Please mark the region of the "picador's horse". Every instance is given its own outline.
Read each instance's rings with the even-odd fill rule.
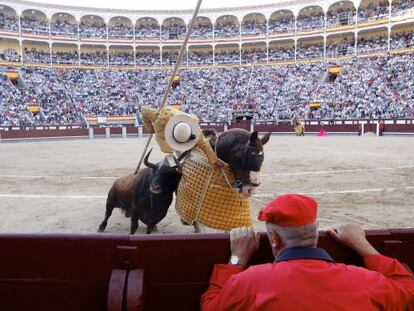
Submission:
[[[216,140],[211,141],[212,146],[216,153],[219,159],[227,163],[230,167],[234,175],[235,179],[233,186],[236,190],[247,196],[254,194],[255,190],[260,184],[259,174],[264,158],[263,146],[269,141],[270,133],[265,134],[262,138],[259,138],[257,130],[251,133],[243,129],[231,129],[218,136]]]
[[[213,185],[203,184],[199,190],[200,185],[196,186],[197,191],[201,191],[202,194],[191,196],[192,186],[194,171],[189,167],[194,167],[199,160],[190,156],[190,163],[188,168],[185,160],[183,166],[183,171],[190,175],[185,178],[185,182],[179,185],[177,195],[184,196],[177,199],[176,208],[182,218],[183,224],[193,224],[196,232],[200,232],[201,224],[222,230],[228,230],[229,223],[236,225],[238,223],[245,224],[250,222],[245,217],[251,218],[248,214],[248,203],[244,203],[238,207],[230,207],[238,196],[230,194],[234,191],[246,199],[255,193],[256,188],[260,185],[259,172],[261,168],[264,158],[263,146],[269,141],[270,134],[269,132],[259,139],[257,131],[252,132],[242,129],[232,129],[218,135],[212,130],[203,131],[204,135],[210,137],[210,144],[216,155],[221,161],[226,163],[234,178],[227,179],[225,172],[216,166],[215,171],[219,170],[220,173],[214,174],[215,178],[225,179],[224,184],[223,181],[213,181]],[[226,220],[227,211],[219,212],[223,218],[218,222],[223,222],[227,225],[217,225],[217,216],[206,216],[210,212],[217,215],[217,210],[231,208],[228,212],[231,219]],[[194,202],[186,203],[186,199],[183,199],[188,195],[198,199]],[[217,203],[207,203],[219,200],[228,200],[216,207]],[[209,179],[212,177],[207,177],[205,170],[200,167],[203,178]],[[229,196],[223,195],[226,191],[230,191]],[[217,187],[225,187],[220,190],[216,191]],[[235,217],[234,213],[242,213]],[[219,229],[224,226],[228,229]],[[226,187],[225,184],[229,185],[230,189]],[[234,218],[241,217],[238,221]]]

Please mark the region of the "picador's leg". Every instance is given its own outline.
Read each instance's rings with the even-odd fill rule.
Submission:
[[[110,191],[108,194],[106,205],[105,217],[98,229],[98,232],[103,232],[105,229],[107,225],[107,222],[112,213],[113,210],[116,206],[115,199],[115,195],[113,190],[112,187]]]

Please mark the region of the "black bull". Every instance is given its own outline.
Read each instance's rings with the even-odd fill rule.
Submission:
[[[148,158],[151,151],[146,155],[144,163],[149,167],[140,170],[137,174],[132,174],[116,179],[108,194],[106,205],[105,217],[99,227],[98,231],[102,232],[106,229],[107,222],[114,208],[119,207],[124,212],[127,217],[131,217],[131,224],[130,233],[134,234],[138,228],[138,220],[142,221],[147,227],[147,235],[156,228],[156,224],[162,220],[166,215],[169,207],[172,203],[174,191],[177,189],[181,176],[178,172],[176,166],[170,167],[166,161],[156,164],[149,163]]]

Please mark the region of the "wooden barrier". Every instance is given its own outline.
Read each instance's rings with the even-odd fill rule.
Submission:
[[[212,123],[202,123],[201,122],[200,127],[202,130],[207,129],[214,129],[219,133],[224,131],[225,130],[225,126],[224,123],[216,122]]]
[[[384,127],[384,132],[387,133],[397,133],[395,132],[402,133],[414,133],[414,123],[410,124],[385,124]]]
[[[55,129],[43,129],[41,130],[18,130],[0,131],[2,139],[7,139],[42,138],[49,138],[70,137],[88,137],[88,129],[67,129],[63,130]]]
[[[357,124],[346,124],[342,125],[324,125],[323,128],[329,133],[339,133],[337,132],[344,133],[357,133],[359,128]],[[320,125],[307,125],[309,126],[305,126],[305,133],[308,132],[319,132],[319,130],[323,127]]]
[[[99,234],[0,234],[0,292],[1,310],[144,310],[193,310],[198,310],[200,295],[206,290],[213,264],[218,263],[226,263],[229,257],[229,245],[228,234],[129,235]],[[412,269],[414,265],[414,228],[368,231],[367,235],[372,244],[384,255],[395,257]],[[318,245],[327,250],[336,261],[351,264],[361,265],[361,259],[353,252],[337,244],[322,231]],[[261,242],[259,250],[252,259],[252,264],[264,263],[272,261],[272,254],[265,233],[261,233]]]
[[[21,129],[10,127],[0,127],[0,138],[5,141],[9,140],[30,139],[42,139],[71,137],[76,138],[85,138],[89,137],[89,130],[73,126],[46,126],[41,127]],[[362,122],[364,126],[364,132],[371,132],[376,133],[377,129],[377,120],[338,120],[334,121],[322,120],[317,121],[305,120],[305,132],[317,132],[323,127],[329,133],[353,133],[357,134],[360,126]],[[285,123],[279,124],[273,121],[264,121],[253,123],[249,121],[243,121],[227,125],[227,123],[217,122],[201,123],[201,129],[215,129],[218,133],[223,132],[226,128],[230,129],[235,128],[242,128],[250,131],[251,127],[259,132],[288,133],[294,134],[294,130],[293,125]],[[386,134],[414,134],[414,120],[406,119],[408,120],[385,120],[383,131]],[[97,127],[93,127],[94,137],[105,137],[107,128],[110,132],[110,136],[123,136],[122,127],[113,127],[109,128]],[[139,135],[139,128],[130,126],[126,126],[126,136],[131,135]],[[148,134],[148,131],[141,126],[142,130],[142,134]]]
[[[228,129],[239,128],[244,129],[250,131],[251,129],[251,121],[245,120],[247,121],[233,122],[229,125]]]

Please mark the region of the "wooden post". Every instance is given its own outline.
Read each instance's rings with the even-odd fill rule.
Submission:
[[[94,139],[94,131],[93,127],[89,127],[88,131],[89,129],[89,139]]]
[[[135,269],[130,271],[129,270],[127,282],[126,299],[126,303],[127,311],[137,311],[144,310],[144,270],[139,269]]]
[[[124,302],[124,296],[126,289],[126,282],[128,271],[119,269],[114,269],[112,271],[108,288],[107,305],[107,311],[116,311],[123,310]]]

